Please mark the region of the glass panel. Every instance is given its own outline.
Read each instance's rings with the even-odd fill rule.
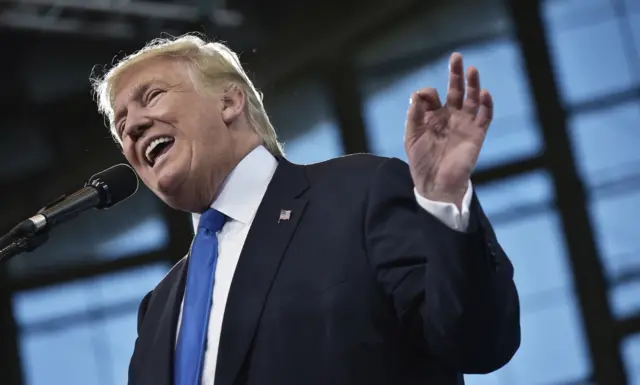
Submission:
[[[430,72],[431,67],[424,67],[389,85],[373,94],[365,92],[364,109],[364,117],[368,133],[369,143],[373,152],[380,155],[396,157],[406,160],[406,156],[403,143],[404,123],[411,93],[416,90],[416,82]]]
[[[503,369],[505,377],[510,379],[509,384],[565,384],[585,379],[590,375],[591,369],[577,303],[571,296],[557,296],[553,305],[531,312],[523,312],[521,319],[522,335],[522,343],[518,352],[510,363]]]
[[[551,180],[548,174],[544,171],[538,171],[485,184],[475,187],[476,193],[485,212],[490,219],[495,215],[502,214],[509,211],[515,207],[526,205],[531,205],[547,203],[552,201],[553,195]]]
[[[624,0],[624,2],[627,8],[627,10],[631,11],[631,13],[640,13],[640,2],[639,2],[636,0]]]
[[[336,125],[331,122],[321,122],[299,136],[290,142],[285,144],[285,150],[286,158],[291,161],[300,164],[309,164],[323,161],[342,155],[342,149],[341,139]]]
[[[598,197],[590,202],[590,210],[593,220],[596,239],[607,272],[612,278],[628,270],[640,268],[640,240],[638,236],[637,219],[640,215],[640,189],[621,195]]]
[[[136,310],[104,319],[76,324],[72,327],[60,329],[47,333],[23,333],[22,344],[23,361],[28,385],[49,384],[93,384],[100,385],[111,384],[116,385],[126,383],[129,361],[133,352],[136,337],[137,317]]]
[[[508,116],[494,120],[487,134],[478,163],[478,169],[484,169],[501,164],[536,155],[541,149],[541,139],[535,119],[528,114],[516,115]]]
[[[169,270],[170,266],[166,263],[158,263],[113,274],[109,274],[98,277],[93,281],[92,305],[97,306],[106,306],[133,301],[139,301],[162,280]]]
[[[628,380],[628,385],[640,385],[640,335],[635,335],[626,338],[623,342],[622,347],[622,353],[626,368]]]
[[[22,334],[20,339],[22,360],[27,385],[45,385],[54,384],[77,385],[103,385],[102,378],[104,374],[100,369],[101,357],[94,344],[93,336],[95,332],[94,325],[86,324],[45,334]]]
[[[161,216],[149,218],[138,224],[133,228],[116,235],[109,239],[102,242],[96,246],[96,253],[103,259],[115,259],[127,256],[135,255],[160,248],[165,247],[168,242],[168,229],[164,219]]]
[[[62,384],[115,385],[126,383],[127,369],[136,338],[137,314],[137,305],[144,295],[156,285],[169,270],[166,264],[156,264],[137,269],[40,290],[19,293],[14,296],[14,307],[19,324],[22,359],[28,385],[58,383]],[[105,306],[126,305],[113,312]],[[53,322],[61,316],[67,317],[64,322]],[[89,315],[88,309],[104,311]]]
[[[618,24],[615,18],[602,21],[598,21],[582,26],[570,29],[561,30],[554,28],[548,29],[550,48],[555,61],[557,77],[560,86],[560,90],[564,97],[570,104],[601,97],[607,94],[627,89],[634,83],[633,72],[626,58]]]
[[[640,152],[637,147],[640,142],[640,132],[639,128],[640,116],[640,103],[638,99],[606,110],[580,114],[574,117],[570,123],[570,131],[575,151],[576,160],[581,173],[588,185],[593,186],[602,185],[639,175],[640,163]]]
[[[609,290],[609,298],[614,316],[619,319],[623,319],[640,313],[640,280],[621,284],[615,286]]]
[[[269,93],[265,99],[265,107],[284,147],[287,159],[299,163],[310,163],[328,159],[342,154],[342,142],[326,92],[325,85],[316,79],[309,79],[305,81],[295,82],[279,87],[277,92]]]
[[[62,285],[39,290],[35,290],[15,293],[12,298],[14,315],[18,325],[27,325],[47,319],[53,319],[70,314],[84,312],[88,310],[88,302],[87,283],[84,281],[67,283]]]
[[[493,373],[481,375],[464,375],[464,385],[501,385],[505,383],[501,381],[502,372],[493,372]]]
[[[135,269],[70,283],[66,283],[58,286],[16,293],[13,297],[13,306],[17,322],[22,329],[28,329],[29,325],[46,323],[46,321],[76,314],[82,314],[92,309],[98,309],[105,306],[131,302],[137,302],[161,280],[168,271],[169,266],[164,262]]]
[[[591,24],[596,21],[601,21],[605,19],[610,19],[614,17],[614,12],[611,0],[544,0],[542,9],[544,18],[547,23],[549,28],[555,31],[567,30],[579,26],[587,24]]]
[[[496,163],[537,153],[541,146],[540,138],[534,122],[529,116],[531,103],[522,70],[520,59],[516,45],[509,39],[501,39],[470,47],[459,47],[458,51],[464,55],[466,65],[474,65],[479,69],[484,87],[489,89],[494,97],[496,109],[494,122],[479,161],[480,168]],[[402,134],[410,95],[418,88],[430,86],[438,89],[441,99],[445,99],[448,70],[448,55],[414,69],[396,79],[397,74],[388,75],[393,80],[389,82],[377,77],[363,80],[363,87],[365,96],[364,111],[373,151],[384,156],[394,156],[405,159]]]
[[[636,54],[640,53],[640,3],[636,0],[632,0],[636,3],[636,8],[634,9],[634,13],[629,16],[629,21],[633,36],[633,39],[635,44]]]
[[[110,368],[105,368],[105,371],[110,370],[110,377],[114,380],[112,385],[119,385],[127,383],[128,368],[130,359],[133,353],[134,344],[137,337],[137,312],[132,312],[124,314],[104,320],[103,325],[104,334],[102,338],[107,345],[111,363]]]
[[[267,110],[280,139],[284,144],[285,157],[294,163],[307,164],[322,161],[341,155],[343,151],[342,140],[329,103],[323,84],[315,79],[293,83],[282,87],[274,94],[270,94],[265,100]]]
[[[571,292],[572,278],[566,255],[566,248],[557,216],[553,212],[545,211],[544,212],[504,223],[493,224],[500,243],[514,265],[515,271],[515,280],[521,299],[523,312],[539,307],[540,302],[554,300],[554,295]]]

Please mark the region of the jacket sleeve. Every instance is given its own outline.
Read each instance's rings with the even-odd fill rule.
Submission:
[[[452,230],[417,204],[413,191],[413,183],[407,164],[397,159],[389,159],[379,166],[369,190],[365,223],[366,244],[369,258],[381,287],[390,300],[402,326],[420,348],[461,373],[488,373],[500,368],[510,361],[520,344],[519,299],[513,279],[513,266],[498,243],[495,234],[476,197],[471,201],[469,226],[466,233]]]

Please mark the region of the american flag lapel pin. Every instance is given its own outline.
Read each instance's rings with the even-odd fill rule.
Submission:
[[[279,223],[282,221],[286,221],[290,219],[291,215],[291,210],[281,210],[278,222]]]

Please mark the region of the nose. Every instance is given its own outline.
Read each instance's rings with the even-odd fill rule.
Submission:
[[[152,119],[148,117],[138,114],[130,114],[126,121],[126,123],[124,131],[124,135],[130,137],[135,141],[141,137],[145,131],[151,127],[153,123]]]

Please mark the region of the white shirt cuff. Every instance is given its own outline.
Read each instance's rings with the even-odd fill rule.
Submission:
[[[430,200],[421,196],[414,187],[414,193],[418,204],[425,210],[437,218],[446,225],[452,229],[462,232],[466,232],[468,225],[470,213],[469,212],[473,190],[471,181],[468,182],[468,187],[463,198],[461,208],[461,212],[456,205],[452,203],[448,203]]]

